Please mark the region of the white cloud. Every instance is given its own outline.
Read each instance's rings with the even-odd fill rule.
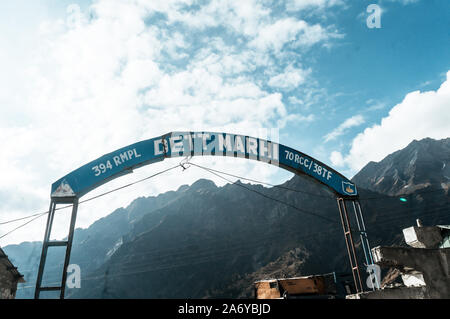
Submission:
[[[302,46],[307,47],[334,37],[340,37],[340,35],[334,32],[329,32],[319,24],[311,25],[303,20],[298,20],[294,18],[283,18],[271,24],[268,24],[260,28],[257,37],[250,42],[250,46],[254,47],[260,50],[267,51],[273,51],[277,54],[286,44],[291,44],[294,46]]]
[[[344,0],[288,0],[286,4],[286,9],[289,11],[299,11],[307,9],[322,9],[344,4]]]
[[[190,6],[193,1],[137,1],[131,2],[98,0],[90,8],[93,18],[73,6],[69,10],[70,18],[42,21],[34,29],[38,31],[26,57],[12,61],[9,70],[20,69],[14,83],[4,73],[0,75],[0,81],[8,94],[1,93],[2,111],[0,131],[0,147],[5,151],[0,158],[0,217],[2,221],[47,210],[51,183],[83,164],[104,154],[129,144],[175,130],[204,130],[225,131],[247,134],[258,128],[283,126],[289,121],[312,122],[315,116],[288,113],[283,102],[283,94],[264,91],[260,82],[266,83],[271,75],[287,71],[282,87],[300,85],[309,71],[294,69],[280,70],[273,58],[263,52],[268,48],[278,50],[291,40],[302,46],[326,41],[330,37],[326,28],[290,18],[276,19],[260,2],[212,1],[198,10],[183,10],[183,6]],[[200,177],[215,178],[204,173],[176,172],[129,190],[122,191],[121,195],[85,204],[79,214],[77,227],[85,227],[114,208],[124,206],[139,195],[157,194],[190,183]],[[223,159],[205,159],[212,166],[262,180],[275,176],[276,168],[243,161],[231,166]],[[140,178],[177,162],[176,158],[170,161],[145,167],[96,189],[91,196]],[[248,40],[235,47],[216,37],[207,38],[201,31],[208,27],[220,25]],[[24,240],[41,240],[44,220],[33,227],[19,231],[1,243],[16,242]],[[167,13],[167,20],[162,26],[146,24],[146,18],[156,12]],[[258,67],[272,68],[262,81],[248,74]],[[8,55],[13,56],[15,50],[22,52],[22,43],[19,47],[8,46]],[[187,64],[179,66],[173,61],[189,57]],[[280,41],[274,36],[276,31],[287,31]],[[66,228],[56,229],[55,236],[64,236]],[[184,24],[173,31],[177,22]],[[11,228],[1,227],[2,233]],[[218,184],[225,183],[216,178]]]
[[[380,123],[367,128],[353,139],[352,145],[348,154],[344,156],[346,165],[350,168],[353,173],[357,172],[370,161],[379,161],[388,155],[407,146],[414,139],[419,140],[428,137],[436,139],[440,139],[450,137],[450,70],[447,77],[438,90],[425,92],[415,91],[406,95],[402,102],[394,106],[390,111],[388,116],[382,119]],[[338,158],[335,153],[334,158]]]
[[[341,153],[337,151],[333,151],[330,156],[330,160],[333,166],[340,167],[344,166],[345,165],[345,161]]]
[[[305,103],[304,100],[299,98],[295,96],[290,96],[288,99],[291,104],[296,105],[303,105]]]
[[[369,99],[366,103],[368,106],[368,107],[364,109],[367,111],[375,111],[380,110],[386,107],[387,105],[385,102],[379,101],[373,99]]]
[[[361,125],[365,122],[364,117],[361,115],[356,115],[349,118],[342,123],[335,129],[324,137],[326,143],[327,142],[333,140],[342,135],[350,128]]]
[[[259,26],[269,19],[271,10],[264,7],[261,1],[253,0],[244,1],[224,0],[212,0],[200,7],[200,10],[183,10],[183,6],[188,5],[192,5],[194,1],[179,1],[175,0],[167,1],[145,1],[140,1],[148,10],[153,11],[161,12],[167,15],[169,23],[180,22],[190,27],[202,30],[209,27],[224,27],[234,32],[248,36],[254,36],[258,31]]]
[[[294,89],[301,84],[305,82],[307,76],[311,73],[311,69],[305,69],[296,68],[290,65],[284,70],[284,72],[275,76],[274,76],[269,79],[268,85],[273,87],[278,88],[290,90]]]

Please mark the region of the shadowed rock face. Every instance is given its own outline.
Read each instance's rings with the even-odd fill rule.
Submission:
[[[434,188],[441,188],[447,191],[450,184],[450,138],[439,140],[435,140],[428,138],[418,141],[414,140],[405,148],[394,153],[377,163],[371,162],[364,167],[359,173],[354,176],[352,180],[360,187],[381,193],[393,196],[398,195],[409,194],[421,189],[429,187]]]
[[[166,206],[142,217],[133,227],[122,244],[105,264],[90,275],[98,279],[86,283],[80,291],[75,292],[74,297],[103,298],[174,298],[237,297],[253,283],[245,281],[239,287],[227,287],[237,279],[258,270],[273,261],[280,259],[280,265],[290,266],[298,271],[299,267],[290,265],[296,260],[293,256],[306,260],[308,248],[303,248],[302,241],[312,243],[313,239],[328,238],[318,233],[324,225],[317,222],[317,217],[301,213],[280,203],[261,196],[258,192],[307,210],[321,204],[322,210],[315,213],[331,218],[333,228],[325,232],[327,235],[339,233],[338,215],[333,196],[319,185],[297,177],[290,181],[291,187],[301,190],[306,186],[309,191],[322,197],[313,197],[300,193],[289,194],[284,190],[267,188],[238,183],[254,191],[249,191],[237,185],[227,185],[223,187],[216,187],[213,183],[203,180],[198,181],[187,189],[183,188],[183,195]],[[323,257],[317,254],[316,260],[312,259],[309,267],[311,272],[315,267],[310,265],[320,265]],[[287,254],[290,250],[296,254]],[[285,258],[279,258],[287,253]]]
[[[218,187],[209,180],[200,180],[189,186],[181,186],[178,190],[153,197],[140,197],[125,208],[121,208],[96,222],[87,229],[76,229],[70,263],[80,264],[82,280],[81,289],[67,289],[67,296],[73,298],[221,298],[251,297],[253,281],[274,277],[284,276],[288,277],[342,271],[348,271],[348,259],[335,198],[330,191],[306,177],[296,176],[282,185],[297,192],[279,188],[271,188],[240,183]],[[363,210],[372,247],[379,245],[402,244],[401,229],[414,225],[416,218],[421,218],[425,225],[450,223],[448,214],[449,200],[443,189],[432,193],[412,193],[407,204],[399,202],[397,197],[391,197],[369,191],[358,185]],[[41,248],[41,243],[24,243],[3,248],[25,276],[27,286],[34,285]],[[56,281],[60,278],[61,258],[49,256],[49,282]],[[17,298],[33,297],[34,289],[18,290]],[[429,171],[433,175],[442,174],[443,170],[433,166],[439,172]],[[401,160],[394,164],[402,167],[406,165]]]

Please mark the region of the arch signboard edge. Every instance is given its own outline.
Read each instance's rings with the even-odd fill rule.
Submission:
[[[134,169],[142,166],[161,161],[167,158],[189,156],[221,156],[247,158],[263,162],[280,167],[296,174],[309,176],[314,180],[328,187],[339,196],[343,197],[354,198],[358,197],[356,185],[344,176],[332,168],[308,155],[286,146],[266,140],[243,135],[209,132],[172,132],[167,134],[132,144],[102,156],[84,165],[61,178],[52,184],[51,197],[57,199],[76,197],[80,198],[88,192],[111,180],[130,172]]]

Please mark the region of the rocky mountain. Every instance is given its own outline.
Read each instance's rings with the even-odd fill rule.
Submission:
[[[75,231],[71,256],[71,260],[77,260],[77,264],[83,269],[83,273],[88,273],[100,267],[114,252],[119,247],[123,237],[127,235],[137,221],[143,216],[152,211],[160,208],[176,199],[178,195],[174,192],[167,192],[158,196],[145,198],[141,197],[136,199],[126,208],[119,208],[107,216],[96,221],[88,229],[83,229],[77,228]],[[21,285],[17,291],[16,298],[34,298],[34,288],[38,270],[40,257],[42,246],[42,242],[25,242],[18,245],[9,245],[3,248],[15,265],[19,267],[20,271],[24,276],[27,282]],[[43,279],[43,283],[57,284],[61,277],[61,269],[63,264],[64,254],[63,248],[50,248],[47,258],[46,269]]]
[[[306,177],[296,176],[280,186],[271,188],[239,182],[218,187],[211,181],[202,179],[189,186],[181,186],[178,190],[153,197],[139,197],[127,207],[118,209],[85,229],[76,229],[71,262],[80,265],[82,272],[82,289],[66,289],[68,298],[235,298],[252,296],[252,283],[256,280],[275,277],[307,275],[336,271],[348,272],[348,259],[335,196],[327,189]],[[371,245],[402,244],[401,229],[415,224],[416,218],[421,218],[425,225],[450,224],[449,208],[450,204],[447,189],[439,186],[449,174],[442,166],[430,165],[430,160],[423,160],[421,149],[432,150],[448,147],[448,140],[438,141],[427,140],[412,143],[405,149],[390,155],[379,163],[368,164],[355,178],[358,187]],[[23,243],[4,247],[5,251],[24,274],[27,281],[17,293],[18,298],[32,297],[41,247],[41,243]],[[382,195],[381,188],[373,189],[384,166],[387,181],[396,170],[402,181],[408,181],[411,192],[407,193],[407,202],[400,202],[397,196],[389,196],[392,187],[386,185]],[[48,273],[44,275],[44,282],[57,282],[61,276],[62,254],[56,254],[48,258]],[[412,159],[416,154],[416,160],[411,164]]]
[[[308,191],[321,195],[314,198],[304,194],[287,195],[285,190],[268,189],[258,185],[252,186],[240,183],[217,188],[211,181],[199,180],[190,187],[184,190],[185,194],[171,204],[144,216],[129,234],[121,246],[105,264],[90,276],[94,278],[74,293],[74,297],[103,298],[119,297],[130,298],[201,298],[207,296],[224,297],[220,292],[234,276],[255,271],[276,259],[283,253],[301,246],[301,238],[320,237],[319,230],[323,227],[316,216],[307,215],[260,195],[261,194],[302,207],[301,203],[308,201],[307,207],[321,204],[325,209],[322,215],[331,220],[324,222],[326,226],[331,224],[334,232],[339,230],[337,210],[332,195],[318,185],[308,185]],[[294,181],[303,185],[303,179],[299,178]],[[238,184],[253,190],[248,192]]]
[[[414,140],[404,149],[400,150],[389,155],[380,162],[370,162],[357,174],[352,179],[358,186],[370,190],[384,194],[395,196],[395,195],[410,194],[418,190],[429,188],[437,189],[442,188],[448,191],[450,184],[450,138],[439,140],[434,140],[429,138],[418,141]]]

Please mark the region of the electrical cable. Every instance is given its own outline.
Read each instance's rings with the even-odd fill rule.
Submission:
[[[48,212],[44,213],[43,213],[21,225],[6,233],[1,236],[0,235],[0,239],[1,239],[12,233],[17,230],[23,227],[37,219],[45,215],[46,214],[48,214]]]
[[[306,192],[302,190],[299,190],[280,185],[277,185],[252,179],[237,175],[214,169],[197,164],[190,162],[187,163],[201,168],[207,170],[237,178],[257,183],[270,186],[276,188],[278,188],[294,192],[301,193],[312,196],[324,198],[335,199],[333,198],[334,197],[317,194]]]
[[[281,185],[277,185],[253,179],[248,178],[241,176],[233,174],[207,167],[187,161],[185,164],[189,164],[208,170],[218,173],[241,179],[261,184],[294,192],[302,193],[307,195],[324,198],[334,199],[333,197],[329,196],[311,193],[301,190],[295,189]],[[384,200],[389,199],[393,199],[398,200],[399,197],[406,197],[411,194],[398,195],[393,196],[389,195],[380,194],[380,196],[376,197],[361,198],[361,197],[357,198],[360,200],[367,200],[380,199]],[[439,192],[443,191],[443,189],[434,189],[430,190],[424,191],[419,191],[412,193],[414,195],[424,194],[428,193]]]
[[[15,219],[6,221],[4,222],[0,222],[0,225],[2,225],[15,222],[18,221],[23,220],[34,217],[35,216],[46,214],[49,212],[47,210],[46,212],[38,213],[27,216],[20,218]]]
[[[147,177],[141,179],[119,187],[101,194],[92,197],[85,200],[79,202],[79,204],[85,203],[92,200],[96,199],[114,192],[122,189],[136,184],[154,177],[167,172],[181,166],[180,163],[176,165],[162,171],[156,173]],[[27,222],[0,236],[0,240],[1,239],[32,222],[33,221],[49,213],[48,211],[42,213],[38,213],[25,217],[21,218],[0,223],[2,225],[16,221],[22,220],[36,216],[36,217]],[[55,208],[55,211],[65,209],[73,206],[73,204],[67,205],[63,207]]]
[[[259,194],[259,195],[271,200],[281,203],[285,205],[301,212],[305,214],[317,217],[327,221],[334,224],[337,223],[336,221],[318,214],[301,209],[293,205],[278,199],[269,196],[256,190],[248,188],[245,185],[234,182],[226,178],[215,172],[203,167],[193,163],[190,163],[190,164],[200,168],[207,171],[216,176],[227,181],[232,184],[239,186],[252,192]]]
[[[180,166],[184,169],[188,168],[183,165],[189,164],[194,165],[201,168],[219,173],[241,179],[273,187],[283,189],[289,191],[301,193],[308,195],[317,197],[333,199],[332,197],[323,195],[315,194],[296,189],[290,188],[285,186],[272,184],[270,183],[248,178],[241,176],[210,168],[197,164],[190,162],[184,162],[186,163],[175,166],[174,168]],[[416,192],[409,194],[397,195],[396,196],[379,194],[381,195],[376,197],[372,197],[364,198],[360,197],[357,199],[361,201],[379,199],[384,201],[389,199],[396,200],[400,197],[407,197],[411,195],[415,195],[424,194],[443,191],[443,189],[433,189],[428,191]],[[94,197],[83,201],[79,202],[80,204],[97,198],[108,194],[115,191],[135,184],[145,180],[154,176],[151,176],[127,185],[122,186],[117,189]],[[38,215],[49,213],[48,212],[34,214],[20,218],[9,220],[4,222],[0,222],[0,225],[2,225],[26,219],[31,218]],[[61,207],[54,210],[59,210],[67,208],[72,207],[72,205],[67,205],[69,206]],[[164,172],[161,172],[154,175],[157,175]],[[169,168],[169,170],[173,168]]]

